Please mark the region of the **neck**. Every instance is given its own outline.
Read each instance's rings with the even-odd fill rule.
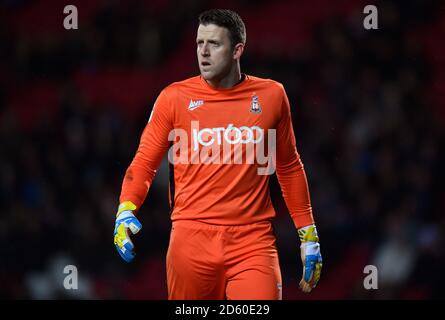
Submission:
[[[216,88],[230,88],[237,84],[241,79],[241,75],[240,66],[239,62],[235,64],[233,64],[231,69],[227,75],[220,79],[218,79],[206,80],[208,84]]]

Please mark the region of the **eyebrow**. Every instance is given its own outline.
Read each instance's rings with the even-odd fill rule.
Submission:
[[[220,43],[220,41],[212,39],[208,40],[207,42],[212,44],[216,44]],[[196,41],[197,43],[204,42],[204,41],[203,39],[199,39],[199,37]]]

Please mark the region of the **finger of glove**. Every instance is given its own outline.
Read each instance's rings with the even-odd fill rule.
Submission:
[[[129,228],[133,235],[137,233],[141,230],[142,226],[142,225],[137,218],[132,218],[128,223]]]
[[[305,249],[305,245],[302,244],[301,249],[301,258],[303,265],[303,273],[302,278],[299,284],[299,286],[302,290],[304,292],[310,292],[310,287],[306,281],[304,280],[306,279],[310,279],[311,275],[311,271],[310,268],[306,268],[307,264],[308,266],[308,261],[306,255]]]
[[[123,248],[124,246],[128,247],[132,249],[133,245],[130,238],[129,238],[127,230],[127,227],[122,222],[115,230],[114,239],[114,243],[120,247],[118,248]]]
[[[305,289],[302,291],[308,292],[310,291],[317,286],[318,282],[320,278],[322,266],[322,263],[316,263],[315,266],[315,270],[309,270],[305,268],[303,270],[303,276],[300,282],[300,288]],[[309,278],[307,275],[310,273],[310,274]]]
[[[314,275],[315,271],[318,271],[318,276],[321,271],[321,257],[318,255],[308,255],[305,257],[304,264],[304,280],[309,283],[310,283]]]
[[[318,284],[321,274],[322,267],[322,263],[320,262],[319,262],[315,264],[315,270],[313,276],[312,283],[313,283],[312,287],[316,287],[317,283]]]
[[[302,290],[303,292],[307,293],[311,291],[312,289],[308,282],[310,281],[308,280],[306,281],[304,280],[308,278],[310,279],[312,277],[312,273],[310,269],[311,268],[306,268],[307,261],[304,257],[303,262],[303,275],[301,280],[299,284],[299,286]]]
[[[135,255],[133,251],[132,250],[128,250],[125,246],[121,248],[117,245],[116,244],[116,248],[118,252],[122,259],[126,261],[127,262],[131,262],[133,259]]]
[[[134,251],[133,253],[134,246],[130,238],[128,237],[127,230],[124,225],[120,225],[118,228],[118,232],[115,236],[115,241],[114,241],[117,250],[120,255],[125,261],[130,262],[134,257]]]
[[[130,229],[131,233],[134,234],[138,233],[142,227],[142,225],[136,217],[129,217],[121,220],[117,220],[116,224],[119,225],[125,225],[125,227]]]
[[[309,263],[311,271],[311,276],[309,279],[305,279],[312,287],[316,286],[320,278],[322,266],[322,260],[321,255],[317,255],[313,256],[309,256],[306,258],[310,261],[306,263],[306,267]]]
[[[311,280],[313,276],[314,270],[314,263],[306,259],[306,262],[304,267],[303,278],[305,282],[309,283]]]
[[[302,279],[303,280],[301,280],[299,285],[303,292],[307,293],[311,292],[312,288],[307,282]]]

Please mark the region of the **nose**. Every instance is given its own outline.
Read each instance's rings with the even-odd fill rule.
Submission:
[[[207,44],[203,44],[200,49],[200,54],[204,57],[205,57],[209,56],[209,52]]]

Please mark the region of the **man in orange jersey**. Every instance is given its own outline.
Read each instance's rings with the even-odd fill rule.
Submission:
[[[168,86],[158,96],[146,127],[143,132],[137,152],[124,177],[115,227],[115,245],[122,258],[128,262],[135,257],[129,231],[134,234],[143,227],[135,215],[143,203],[163,155],[168,151],[172,177],[169,190],[172,225],[167,258],[168,299],[281,299],[281,275],[275,239],[271,223],[276,214],[271,202],[268,185],[270,174],[276,171],[285,201],[301,240],[300,250],[304,273],[299,285],[304,292],[310,292],[318,283],[322,265],[319,242],[314,221],[305,172],[297,150],[291,119],[290,105],[283,86],[278,82],[242,74],[240,70],[240,59],[246,43],[245,25],[234,11],[217,9],[204,12],[200,15],[196,41],[200,75]],[[264,157],[266,148],[269,153]]]

